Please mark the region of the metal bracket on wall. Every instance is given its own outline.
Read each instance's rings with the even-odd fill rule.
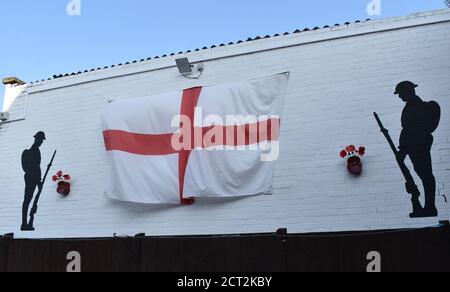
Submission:
[[[5,112],[0,112],[0,129],[4,122],[6,122],[9,118],[9,113]]]

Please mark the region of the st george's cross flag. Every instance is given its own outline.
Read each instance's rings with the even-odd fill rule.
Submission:
[[[220,198],[271,194],[276,161],[279,149],[280,124],[289,74],[285,73],[265,78],[228,85],[197,87],[159,95],[115,101],[109,104],[102,114],[103,133],[109,167],[108,182],[106,193],[112,199],[129,202],[152,204],[188,204],[193,203],[194,198],[207,197]]]

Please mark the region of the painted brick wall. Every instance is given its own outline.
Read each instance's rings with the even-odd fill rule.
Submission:
[[[421,227],[435,225],[441,220],[450,219],[446,197],[450,195],[450,10],[442,10],[403,17],[355,24],[206,50],[187,54],[191,61],[204,61],[205,75],[198,81],[187,80],[179,76],[172,57],[107,69],[70,77],[14,88],[5,88],[5,109],[10,111],[12,120],[0,128],[0,233],[15,232],[18,237],[91,237],[110,236],[114,233],[131,235],[142,232],[152,235],[186,235],[272,232],[284,226],[291,232],[362,230]],[[274,195],[230,200],[200,200],[192,206],[178,206],[166,207],[129,204],[112,201],[104,196],[106,166],[99,114],[108,101],[162,93],[198,85],[211,85],[252,79],[290,70],[291,75],[282,127],[281,155],[276,171]],[[405,192],[404,181],[391,152],[371,113],[377,110],[397,143],[400,128],[400,116],[404,104],[393,93],[395,85],[400,81],[409,79],[419,84],[418,95],[425,99],[439,102],[443,111],[441,125],[436,133],[433,151],[434,165],[439,191],[438,198],[439,218],[410,220],[408,216],[411,210],[410,197]],[[59,149],[53,170],[63,169],[74,177],[72,195],[67,198],[58,197],[53,182],[46,183],[36,221],[37,232],[19,233],[24,184],[20,160],[21,152],[32,145],[32,136],[39,130],[45,130],[48,139],[41,149],[44,169],[54,149]],[[339,150],[350,143],[366,145],[368,153],[364,161],[364,174],[358,179],[346,173],[345,162],[338,157]]]

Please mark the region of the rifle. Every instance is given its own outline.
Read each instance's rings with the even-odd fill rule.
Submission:
[[[44,176],[42,181],[39,187],[38,193],[37,193],[34,201],[33,206],[30,213],[30,220],[29,225],[32,229],[33,228],[35,215],[37,212],[38,208],[38,204],[43,188],[43,186],[45,182],[56,155],[57,151],[55,150],[51,160],[47,167],[47,169]]]
[[[389,132],[384,126],[376,112],[373,113],[377,122],[388,143],[393,151],[401,171],[406,181],[406,185],[405,183],[407,193],[412,195],[413,214],[417,213],[423,210],[422,206],[419,200],[420,195],[421,195],[412,175],[405,163],[405,162],[398,159],[399,153],[394,143],[389,134]]]

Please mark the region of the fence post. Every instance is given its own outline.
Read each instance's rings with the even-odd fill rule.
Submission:
[[[287,239],[288,230],[285,228],[281,228],[276,231],[276,237],[277,243],[279,246],[281,250],[282,261],[283,265],[283,272],[288,272],[288,237]]]

